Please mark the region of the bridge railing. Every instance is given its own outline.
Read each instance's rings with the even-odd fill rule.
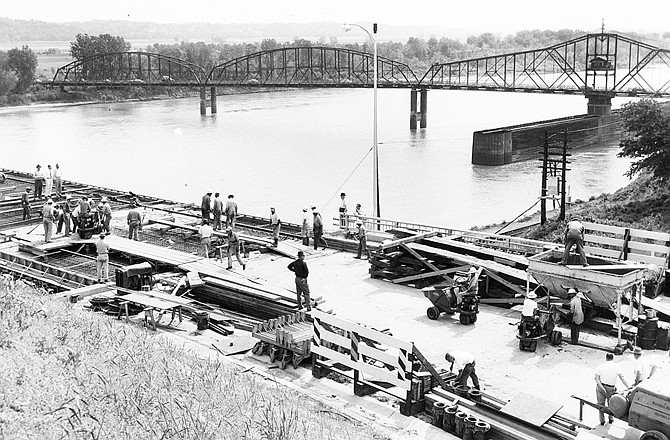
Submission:
[[[484,232],[458,229],[385,218],[352,215],[348,214],[344,219],[338,216],[333,218],[333,225],[345,231],[355,231],[357,220],[362,220],[367,231],[380,231],[385,232],[394,230],[403,229],[419,232],[435,232],[445,237],[449,237],[457,241],[491,249],[495,249],[503,252],[528,256],[536,254],[561,245],[554,243]]]

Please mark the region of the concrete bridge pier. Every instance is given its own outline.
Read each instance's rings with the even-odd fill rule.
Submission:
[[[217,112],[217,100],[216,87],[212,86],[210,89],[211,110],[211,114],[216,114]]]
[[[427,128],[427,89],[411,89],[410,104],[410,130],[417,130],[417,119],[419,122],[419,128]],[[419,99],[418,93],[420,93],[420,102]],[[420,110],[417,110],[418,106]]]
[[[612,104],[611,103],[613,97],[611,94],[603,93],[588,93],[584,96],[588,99],[587,110],[587,114],[591,115],[602,116],[610,116]]]
[[[206,114],[206,107],[207,109],[206,100],[206,88],[201,86],[200,91],[200,112],[201,116],[205,116]]]

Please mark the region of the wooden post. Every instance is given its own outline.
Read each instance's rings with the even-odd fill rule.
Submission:
[[[541,225],[545,225],[547,218],[546,206],[547,186],[547,177],[548,155],[548,151],[549,147],[548,142],[548,134],[545,129],[544,136],[544,142],[542,156],[543,154],[542,163],[542,175],[541,198]]]
[[[617,345],[621,344],[622,327],[621,310],[621,304],[622,306],[621,297],[623,293],[623,292],[619,290],[617,290],[617,314],[616,318],[617,332]]]
[[[205,116],[206,114],[206,88],[201,86],[200,91],[200,112],[201,116]]]
[[[410,101],[410,130],[417,130],[417,90],[412,88],[411,92]]]
[[[211,114],[216,114],[217,112],[217,103],[216,86],[212,86],[210,89],[211,109]]]
[[[420,94],[421,97],[420,102],[420,128],[427,128],[427,95],[428,89],[421,89]]]
[[[567,160],[568,138],[568,134],[566,129],[564,132],[564,136],[562,154],[562,165],[561,188],[560,218],[561,220],[565,220],[566,216],[566,188]]]

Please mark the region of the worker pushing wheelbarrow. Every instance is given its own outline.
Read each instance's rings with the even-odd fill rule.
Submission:
[[[459,313],[459,319],[461,324],[465,325],[476,322],[479,311],[479,298],[477,290],[478,280],[483,268],[470,267],[467,277],[459,276],[455,278],[452,285],[445,287],[437,287],[435,286],[422,289],[424,296],[430,300],[433,306],[428,308],[426,312],[429,319],[434,320],[438,319],[442,313],[452,314]]]

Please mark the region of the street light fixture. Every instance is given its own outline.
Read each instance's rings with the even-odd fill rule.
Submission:
[[[374,97],[373,120],[373,201],[373,217],[380,217],[379,190],[378,163],[377,111],[377,99],[378,77],[377,60],[378,62],[377,51],[377,41],[369,31],[360,25],[351,23],[345,23],[342,28],[345,32],[350,31],[352,27],[356,27],[364,31],[370,39],[373,45],[373,93]],[[373,23],[373,33],[377,34],[377,23]]]

